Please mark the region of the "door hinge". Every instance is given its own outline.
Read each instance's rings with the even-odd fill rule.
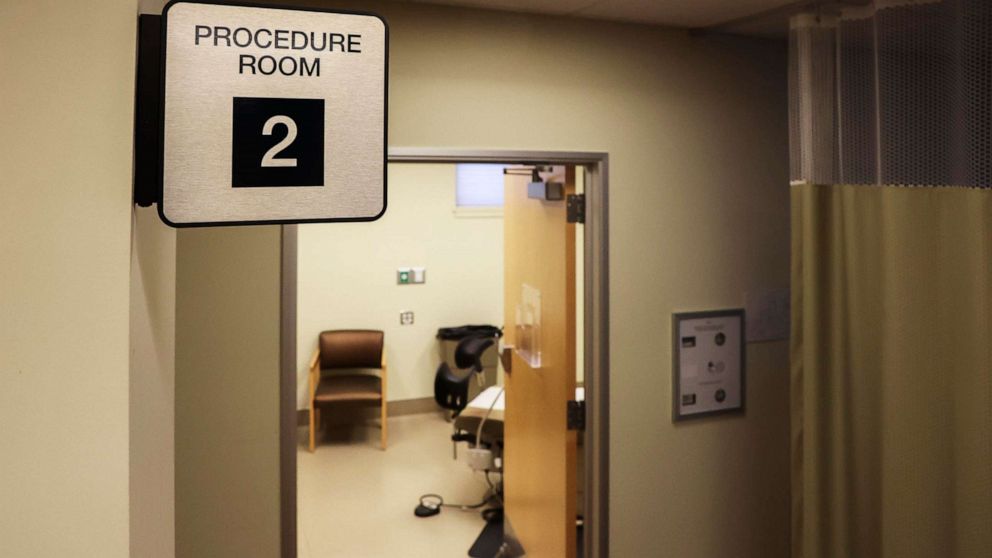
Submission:
[[[567,223],[585,223],[585,194],[571,194],[567,196]]]
[[[567,429],[570,430],[585,431],[585,401],[576,401],[572,400],[567,402]]]

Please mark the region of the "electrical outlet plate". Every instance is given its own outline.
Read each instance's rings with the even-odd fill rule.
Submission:
[[[412,325],[414,322],[414,311],[404,311],[400,313],[400,325]]]

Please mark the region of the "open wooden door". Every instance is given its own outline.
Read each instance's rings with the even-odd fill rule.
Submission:
[[[529,176],[508,174],[505,180],[504,223],[505,245],[505,342],[514,346],[511,370],[506,376],[504,496],[507,525],[529,558],[574,558],[576,552],[576,432],[566,429],[567,401],[575,398],[575,225],[567,223],[566,201],[544,201],[528,197]],[[556,167],[554,181],[564,181],[566,194],[574,191],[575,169]],[[532,358],[538,350],[541,363]]]

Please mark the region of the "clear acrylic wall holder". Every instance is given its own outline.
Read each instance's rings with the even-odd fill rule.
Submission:
[[[515,345],[514,349],[521,358],[532,368],[541,368],[541,294],[539,290],[527,284],[523,284],[521,290],[521,299],[516,306],[515,333]]]

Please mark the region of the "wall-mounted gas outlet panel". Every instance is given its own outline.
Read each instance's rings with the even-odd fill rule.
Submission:
[[[397,269],[397,285],[422,284],[426,282],[426,269],[423,267],[402,267]]]

